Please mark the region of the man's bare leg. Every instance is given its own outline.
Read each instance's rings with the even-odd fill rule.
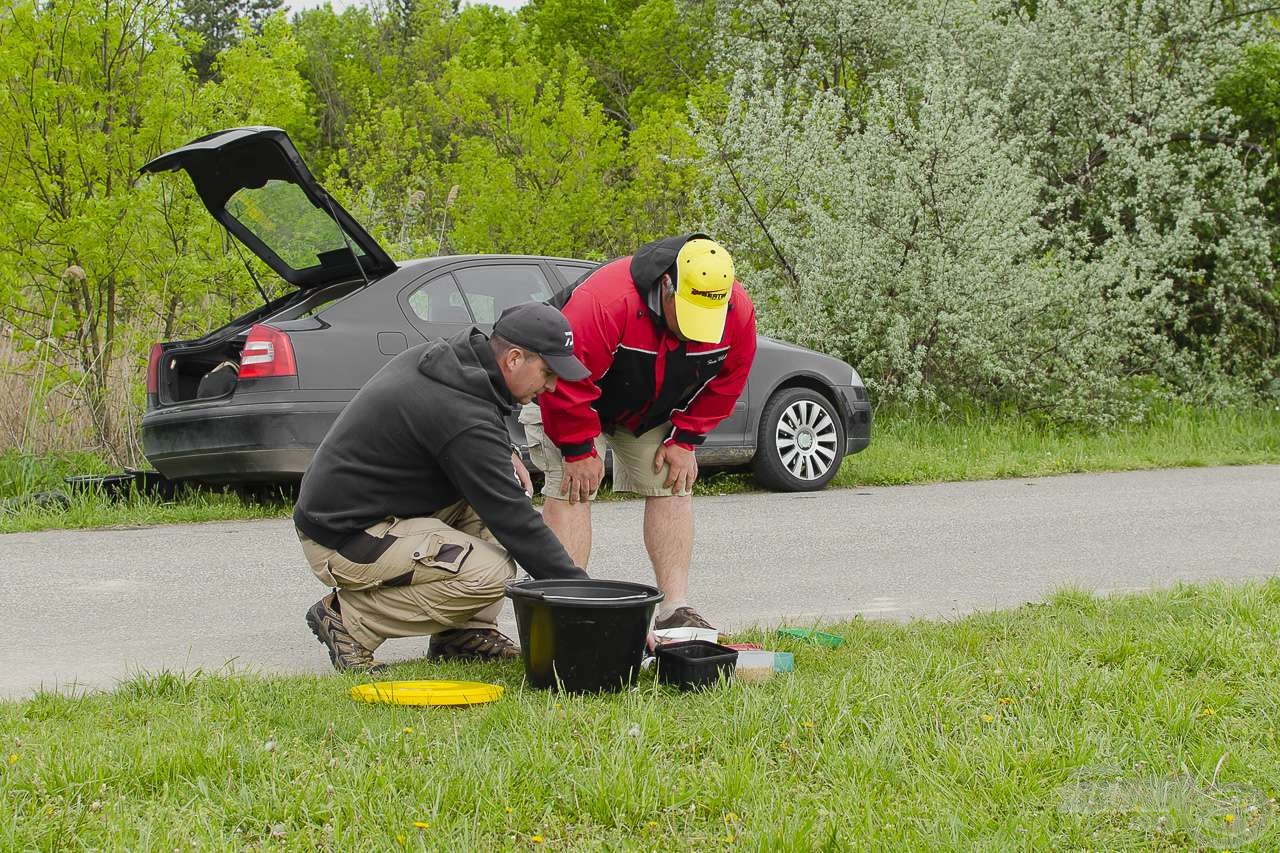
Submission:
[[[544,500],[543,517],[548,526],[555,534],[576,565],[583,569],[587,567],[592,545],[592,535],[590,501],[571,503],[566,500],[548,497]]]
[[[645,501],[644,525],[643,534],[646,549],[651,560],[658,586],[666,595],[660,607],[660,618],[667,616],[675,609],[687,604],[689,570],[693,545],[692,496],[648,496]]]

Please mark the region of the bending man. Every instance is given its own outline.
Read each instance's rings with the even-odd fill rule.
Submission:
[[[304,475],[294,517],[303,551],[316,577],[335,589],[307,610],[306,621],[338,670],[374,669],[373,652],[386,638],[431,635],[428,657],[439,659],[500,659],[517,655],[515,645],[495,628],[506,582],[515,576],[516,562],[535,578],[585,577],[531,505],[529,475],[512,447],[504,418],[517,405],[555,388],[558,379],[584,379],[588,372],[573,354],[567,321],[557,309],[541,303],[527,303],[504,311],[489,338],[476,329],[414,347],[396,356],[364,385],[332,425]]]
[[[604,472],[605,435],[614,455],[613,489],[639,493],[646,497],[643,534],[657,583],[666,595],[654,627],[712,627],[687,601],[693,534],[691,491],[698,473],[694,449],[732,410],[744,388],[756,349],[755,310],[743,286],[735,280],[732,258],[724,248],[701,233],[663,239],[641,247],[635,254],[600,266],[576,286],[562,308],[573,330],[574,352],[591,374],[583,379],[561,382],[538,397],[538,406],[525,406],[520,417],[531,442],[531,458],[546,474],[544,516],[577,565],[586,565],[591,551],[591,505]]]

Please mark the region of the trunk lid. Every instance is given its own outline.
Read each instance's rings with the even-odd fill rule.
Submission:
[[[315,180],[284,131],[273,127],[245,127],[211,133],[149,162],[139,170],[147,174],[184,169],[208,210],[240,241],[285,280],[299,289],[309,289],[364,276],[373,281],[397,269],[391,257]]]

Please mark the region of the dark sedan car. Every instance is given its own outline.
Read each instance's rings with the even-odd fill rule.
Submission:
[[[147,409],[141,422],[144,453],[157,470],[170,479],[222,483],[285,483],[299,479],[334,418],[368,378],[397,353],[420,342],[474,326],[488,329],[506,306],[533,300],[547,300],[595,267],[589,260],[503,255],[444,256],[396,263],[315,180],[282,130],[252,126],[211,134],[145,164],[144,173],[185,169],[212,215],[295,289],[197,339],[159,343],[152,347],[147,378]],[[871,413],[863,383],[856,369],[837,359],[762,336],[747,387],[734,410],[697,451],[699,464],[711,468],[752,468],[763,484],[779,491],[819,489],[833,477],[843,456],[864,449],[870,441]],[[522,444],[521,426],[511,418],[512,438]]]

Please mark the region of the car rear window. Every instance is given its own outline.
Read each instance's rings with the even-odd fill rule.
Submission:
[[[294,270],[304,270],[321,264],[323,256],[335,252],[348,253],[348,246],[339,227],[329,213],[314,206],[297,184],[279,180],[268,180],[262,187],[238,189],[226,203],[226,210]]]

